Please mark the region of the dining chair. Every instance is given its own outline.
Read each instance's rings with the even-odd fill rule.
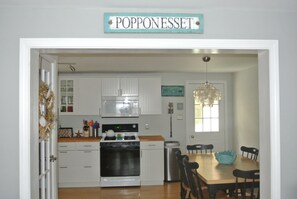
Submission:
[[[259,150],[257,148],[251,147],[241,146],[242,156],[246,157],[253,160],[257,160],[258,154],[259,154]]]
[[[212,153],[212,151],[214,147],[214,145],[212,144],[195,144],[193,145],[187,145],[187,149],[188,153]]]
[[[183,162],[185,169],[187,178],[188,178],[190,189],[191,190],[189,196],[190,199],[208,199],[209,197],[209,193],[207,187],[202,187],[202,181],[198,174],[197,169],[199,168],[199,164],[196,162],[189,162],[189,160],[188,156],[187,156],[183,158]],[[227,198],[227,194],[222,191],[219,191],[216,195],[216,199],[223,199]]]
[[[181,199],[189,199],[190,190],[189,183],[186,173],[185,168],[183,164],[183,158],[187,157],[187,155],[182,155],[180,149],[177,149],[175,153],[176,158],[177,160],[180,176],[180,195]]]
[[[260,197],[260,190],[259,186],[260,172],[259,170],[242,170],[236,169],[233,171],[233,175],[236,177],[235,194],[234,192],[235,199],[259,199]]]

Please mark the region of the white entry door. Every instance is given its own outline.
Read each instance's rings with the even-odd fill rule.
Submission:
[[[187,82],[186,87],[186,103],[187,125],[187,136],[186,143],[187,145],[198,144],[213,144],[214,146],[214,151],[222,151],[226,149],[225,125],[225,118],[224,120],[225,113],[224,109],[225,105],[224,100],[224,85],[223,83],[219,83],[213,84],[216,88],[221,89],[219,90],[223,93],[222,98],[223,99],[219,101],[219,126],[218,131],[212,132],[204,131],[206,132],[195,132],[195,111],[194,102],[193,91],[200,86],[202,82]]]
[[[54,113],[54,121],[50,131],[46,136],[39,137],[39,199],[57,199],[57,160],[56,162],[57,152],[57,108],[56,103],[57,105],[57,62],[55,58],[50,56],[40,56],[40,81],[39,85],[45,83],[52,92],[53,106],[52,113]],[[49,111],[46,106],[50,103],[40,103],[39,107],[40,115],[46,115]],[[38,121],[41,123],[43,121]],[[39,130],[41,129],[39,126]],[[46,99],[49,100],[50,98]],[[41,116],[38,117],[41,118]]]

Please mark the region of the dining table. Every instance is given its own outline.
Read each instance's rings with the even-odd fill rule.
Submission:
[[[231,164],[220,164],[216,159],[214,153],[202,154],[198,153],[196,154],[187,154],[190,162],[196,162],[199,164],[199,168],[197,170],[199,177],[208,188],[209,194],[209,199],[215,199],[216,193],[220,190],[224,190],[228,189],[230,190],[235,189],[236,179],[233,175],[233,170],[237,169],[244,170],[259,170],[259,162],[255,160],[252,160],[248,158],[238,154],[235,161]]]

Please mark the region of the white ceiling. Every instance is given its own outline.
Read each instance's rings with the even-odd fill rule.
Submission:
[[[43,53],[50,54],[58,56],[58,63],[59,72],[71,72],[69,65],[74,65],[76,72],[99,72],[103,73],[124,72],[205,72],[205,64],[202,60],[202,57],[207,55],[211,57],[211,59],[208,63],[208,72],[234,72],[246,69],[250,67],[254,67],[258,65],[257,52],[251,51],[231,51],[201,50],[44,50]]]

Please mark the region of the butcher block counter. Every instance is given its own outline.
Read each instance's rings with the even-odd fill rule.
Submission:
[[[149,136],[139,136],[139,138],[141,142],[152,141],[164,141],[165,140],[162,136],[158,135],[151,135]]]
[[[58,138],[58,142],[99,142],[101,138],[101,136],[99,137],[82,137],[76,138],[78,137],[70,138]]]

